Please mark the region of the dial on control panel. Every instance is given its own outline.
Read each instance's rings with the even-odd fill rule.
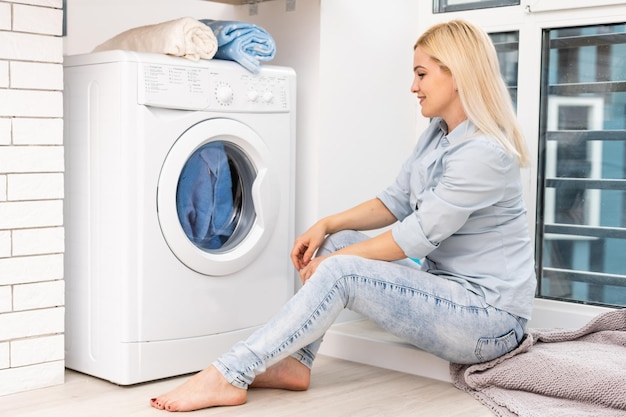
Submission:
[[[259,93],[255,90],[249,90],[247,94],[248,100],[251,102],[255,102],[257,101],[259,97]]]
[[[215,91],[216,97],[219,103],[223,105],[228,105],[232,103],[234,98],[234,92],[231,86],[227,84],[221,84],[217,86]]]
[[[265,91],[262,96],[262,100],[266,103],[271,103],[274,97],[273,93],[270,91]]]

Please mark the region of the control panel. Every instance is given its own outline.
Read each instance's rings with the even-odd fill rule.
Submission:
[[[275,112],[288,111],[290,107],[288,89],[290,88],[287,77],[283,75],[274,75],[270,71],[253,74],[243,69],[224,64],[212,65],[212,61],[206,61],[207,66],[182,66],[148,63],[140,63],[138,70],[138,103],[149,106],[176,109],[215,111],[252,112]]]

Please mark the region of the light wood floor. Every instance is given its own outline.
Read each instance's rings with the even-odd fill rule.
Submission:
[[[459,417],[493,417],[490,411],[467,394],[458,390],[448,383],[341,360],[319,355],[313,369],[311,388],[305,392],[292,392],[276,390],[251,389],[248,394],[248,402],[242,406],[210,409],[184,414],[189,416],[286,417],[352,417],[401,417],[408,416]],[[0,397],[0,415],[9,417],[133,417],[166,416],[167,412],[152,409],[148,404],[150,398],[167,391],[180,384],[187,377],[180,377],[126,387],[122,387],[91,377],[71,371],[66,372],[66,384],[53,387]]]

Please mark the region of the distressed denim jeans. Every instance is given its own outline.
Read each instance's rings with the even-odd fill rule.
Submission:
[[[236,344],[213,364],[232,385],[246,389],[256,376],[264,372],[270,366],[291,355],[310,368],[324,335],[343,309],[347,308],[365,316],[388,331],[419,348],[451,362],[467,364],[488,361],[513,350],[521,340],[525,330],[526,320],[497,309],[485,303],[483,297],[467,290],[457,282],[421,271],[418,264],[408,259],[394,262],[380,261],[345,255],[337,255],[324,260],[313,275],[268,323],[256,331],[246,340]],[[351,231],[343,231],[328,237],[317,253],[323,255],[367,238],[363,233]]]

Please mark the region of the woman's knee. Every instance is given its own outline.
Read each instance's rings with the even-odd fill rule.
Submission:
[[[360,232],[352,230],[343,230],[338,232],[328,235],[318,251],[318,254],[323,255],[332,253],[343,248],[352,244],[360,242],[368,238],[366,235]]]
[[[318,270],[321,268],[327,271],[327,275],[328,274],[338,277],[355,273],[355,262],[360,262],[358,261],[365,259],[355,255],[351,255],[337,254],[324,259],[319,265]]]
[[[323,287],[329,289],[335,287],[343,291],[346,287],[346,282],[349,278],[351,276],[355,274],[354,261],[362,258],[351,255],[335,255],[327,258],[322,261],[313,275],[309,280],[314,282]]]

